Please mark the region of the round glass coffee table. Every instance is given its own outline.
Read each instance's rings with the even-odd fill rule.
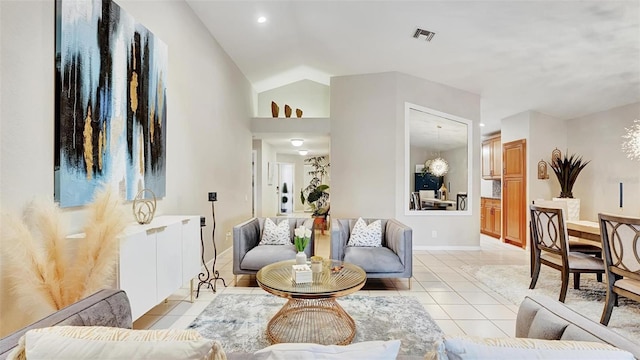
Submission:
[[[366,274],[363,269],[355,265],[338,261],[325,260],[322,272],[313,272],[313,282],[298,284],[293,280],[292,267],[296,263],[293,259],[268,265],[259,270],[256,276],[259,287],[272,294],[289,300],[269,322],[267,328],[267,336],[272,344],[287,342],[294,343],[313,343],[327,345],[335,344],[344,345],[351,343],[355,335],[355,322],[337,302],[336,298],[356,292],[364,286],[366,279]],[[331,271],[335,267],[343,267],[338,271]]]

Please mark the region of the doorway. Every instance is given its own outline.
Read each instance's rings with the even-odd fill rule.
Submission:
[[[522,139],[503,144],[503,188],[502,192],[503,204],[503,241],[523,248],[527,245],[526,236],[526,231],[527,227],[526,220],[527,203],[526,196],[526,140]]]
[[[295,189],[294,184],[295,165],[292,163],[277,163],[277,186],[276,190],[278,197],[278,208],[276,212],[280,215],[292,214],[294,209],[293,205],[294,203],[294,198],[293,194]]]

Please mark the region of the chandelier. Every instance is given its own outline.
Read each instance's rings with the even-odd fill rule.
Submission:
[[[636,119],[633,125],[629,128],[625,128],[626,134],[622,136],[625,140],[622,144],[622,148],[624,152],[626,152],[628,158],[640,160],[640,120]]]
[[[443,176],[447,173],[449,168],[448,163],[447,161],[440,157],[437,157],[431,161],[430,168],[432,174],[438,177]]]
[[[440,156],[439,145],[440,145],[439,138],[439,131],[441,127],[439,124],[437,127],[437,137],[438,151],[438,155],[435,159],[426,161],[430,163],[428,166],[431,173],[436,176],[439,177],[443,176],[448,173],[449,167],[448,162]],[[426,163],[425,164],[427,167]]]

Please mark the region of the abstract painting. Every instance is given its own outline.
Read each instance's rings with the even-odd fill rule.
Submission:
[[[111,0],[56,0],[56,104],[54,194],[61,207],[80,206],[92,201],[95,191],[104,187],[109,187],[119,192],[124,200],[133,200],[141,189],[150,189],[158,197],[164,197],[166,192],[166,130],[167,102],[166,85],[168,61],[167,46]]]

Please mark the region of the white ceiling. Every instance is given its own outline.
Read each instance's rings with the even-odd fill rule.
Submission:
[[[423,148],[427,148],[439,151],[446,151],[462,147],[467,145],[467,125],[463,123],[414,109],[411,109],[409,115],[410,145]]]
[[[261,133],[253,137],[261,139],[275,148],[276,152],[280,154],[295,155],[300,156],[298,150],[303,149],[308,151],[307,156],[329,155],[330,139],[329,135],[322,135],[306,133],[297,133],[290,136],[285,136],[281,133]],[[299,147],[295,147],[292,145],[290,139],[297,138],[304,139],[303,145]]]
[[[331,76],[396,71],[409,74],[482,95],[483,134],[498,130],[501,119],[523,111],[534,110],[562,119],[573,118],[622,105],[640,101],[640,1],[515,1],[226,1],[186,0],[258,92],[303,79],[309,79],[327,84]],[[418,27],[435,32],[432,42],[411,37]],[[260,25],[256,20],[262,14],[268,20]]]

